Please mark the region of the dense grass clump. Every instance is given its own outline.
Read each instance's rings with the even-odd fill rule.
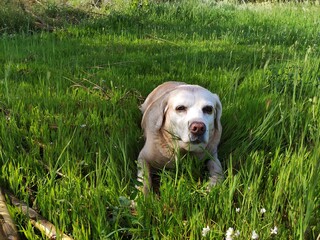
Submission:
[[[320,50],[318,44],[320,40],[319,6],[303,4],[235,4],[191,0],[187,1],[128,1],[122,8],[116,0],[110,5],[97,1],[89,7],[48,3],[38,7],[42,10],[36,15],[25,15],[23,11],[30,12],[34,8],[1,8],[0,21],[0,186],[8,189],[64,232],[77,239],[224,239],[232,226],[234,239],[250,239],[255,232],[262,239],[316,239],[320,233],[319,141],[320,115]],[[181,156],[175,171],[165,171],[160,174],[160,195],[152,194],[146,197],[136,189],[136,159],[143,143],[138,106],[152,89],[168,79],[201,85],[220,95],[223,106],[223,135],[218,153],[227,177],[223,183],[209,192],[206,188],[207,174],[200,163],[188,156]],[[8,206],[23,239],[43,239],[17,208]],[[202,233],[203,227],[209,229],[205,237]],[[39,26],[40,17],[44,25]]]

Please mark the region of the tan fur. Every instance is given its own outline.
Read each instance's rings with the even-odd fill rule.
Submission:
[[[218,96],[203,88],[197,85],[191,85],[180,82],[166,82],[154,89],[148,96],[140,108],[143,115],[141,123],[142,129],[144,130],[145,144],[138,157],[138,180],[143,182],[143,192],[147,194],[152,187],[152,173],[160,169],[167,168],[172,168],[175,166],[174,161],[178,150],[182,154],[189,151],[200,159],[209,158],[207,165],[210,175],[210,186],[214,185],[218,182],[223,179],[223,173],[221,165],[218,159],[217,150],[221,135],[222,129],[220,121],[222,111],[222,107]],[[182,105],[185,109],[181,110]]]

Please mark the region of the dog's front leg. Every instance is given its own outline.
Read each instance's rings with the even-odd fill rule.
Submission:
[[[138,181],[142,183],[143,184],[143,188],[142,190],[145,195],[148,194],[152,186],[152,176],[150,166],[144,159],[139,156],[138,163],[137,162],[138,172]]]
[[[218,183],[222,181],[224,179],[224,175],[221,164],[218,158],[216,158],[209,160],[207,163],[207,167],[209,171],[210,176],[210,180],[209,185],[210,188],[214,186]]]

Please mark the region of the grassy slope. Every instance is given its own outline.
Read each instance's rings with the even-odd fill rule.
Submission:
[[[0,128],[0,164],[1,168],[0,183],[8,188],[47,218],[76,239],[132,238],[164,238],[171,239],[200,238],[202,229],[208,225],[211,229],[207,237],[222,239],[229,226],[240,231],[240,239],[249,239],[254,229],[262,239],[269,239],[271,227],[278,226],[278,239],[316,238],[320,231],[319,184],[319,66],[320,60],[318,7],[306,6],[246,6],[198,4],[171,4],[163,3],[140,10],[124,12],[113,12],[107,17],[86,21],[78,26],[59,29],[49,33],[2,35],[0,47]],[[152,195],[146,199],[135,190],[135,160],[143,142],[139,126],[140,114],[137,109],[143,98],[156,86],[166,80],[179,80],[202,85],[219,94],[224,107],[222,122],[224,129],[219,158],[224,162],[227,178],[225,182],[208,193],[203,182],[198,180],[199,174],[189,157],[184,158],[177,171],[163,173],[160,199]],[[18,227],[28,239],[40,238],[27,221],[12,208]],[[138,204],[134,212],[129,206],[129,199],[136,198]],[[266,213],[260,214],[260,208],[266,208]],[[65,175],[59,178],[57,171]]]

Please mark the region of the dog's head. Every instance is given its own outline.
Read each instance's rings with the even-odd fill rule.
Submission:
[[[173,140],[174,144],[180,148],[193,152],[201,152],[210,145],[214,147],[219,143],[222,129],[220,121],[222,111],[222,107],[218,96],[204,88],[196,85],[189,85],[181,83],[168,86],[166,82],[159,88],[154,90],[149,96],[142,107],[143,114],[142,124],[148,141],[148,132],[150,137],[154,134],[158,134],[162,131]]]

